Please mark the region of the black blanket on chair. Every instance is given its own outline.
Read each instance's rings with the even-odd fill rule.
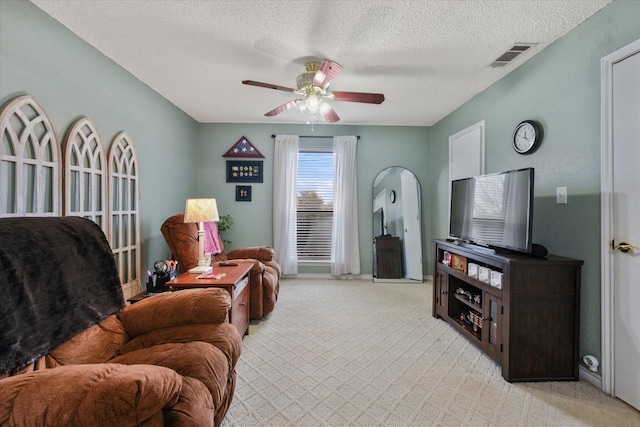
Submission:
[[[114,256],[102,230],[92,221],[77,217],[21,217],[0,219],[0,373],[10,373],[21,369],[88,327],[122,308],[124,303],[120,282]]]

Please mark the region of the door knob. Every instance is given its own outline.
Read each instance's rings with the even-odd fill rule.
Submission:
[[[634,246],[633,244],[626,242],[621,242],[618,244],[616,246],[612,240],[612,246],[614,250],[620,250],[618,251],[625,253],[632,252],[635,250],[639,250],[640,252],[640,247]]]

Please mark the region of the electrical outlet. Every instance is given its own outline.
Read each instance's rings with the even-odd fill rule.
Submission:
[[[556,190],[556,203],[559,204],[566,204],[568,203],[567,198],[567,187],[557,187]]]

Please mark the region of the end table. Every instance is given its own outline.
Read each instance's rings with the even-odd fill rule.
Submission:
[[[254,263],[246,262],[239,262],[234,265],[220,265],[220,263],[214,263],[212,272],[202,275],[196,274],[184,273],[174,279],[167,282],[166,285],[172,291],[177,291],[182,289],[216,287],[227,289],[232,299],[232,305],[229,314],[229,322],[235,326],[242,337],[249,333],[249,300],[250,302],[249,289],[250,271]]]

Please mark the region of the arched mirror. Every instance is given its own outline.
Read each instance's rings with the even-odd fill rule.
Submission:
[[[423,282],[422,264],[422,242],[420,202],[420,185],[415,175],[410,171],[402,167],[390,167],[381,171],[376,177],[373,184],[373,282],[410,280]]]

